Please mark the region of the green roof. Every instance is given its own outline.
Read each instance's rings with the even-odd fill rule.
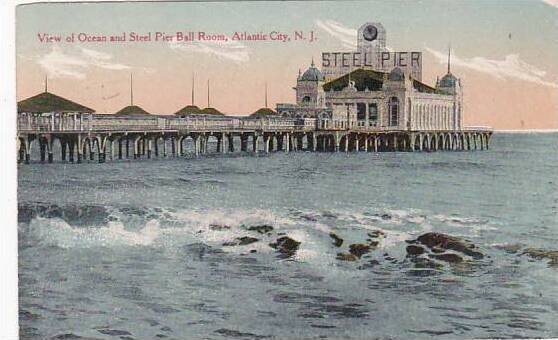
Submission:
[[[371,91],[376,91],[381,90],[384,79],[384,73],[376,71],[363,69],[357,69],[349,73],[340,77],[330,81],[323,85],[324,91],[329,91],[333,89],[335,91],[339,91],[347,87],[349,83],[349,79],[355,83],[355,86],[358,91],[365,91],[366,88]]]
[[[201,110],[202,111],[198,106],[192,105],[187,105],[178,111],[173,114],[181,116],[186,115],[190,115],[201,114]]]
[[[89,113],[96,112],[92,109],[72,101],[48,92],[44,92],[18,102],[18,112],[40,113],[51,112],[74,112]]]
[[[430,86],[421,82],[417,80],[413,79],[413,86],[417,91],[427,93],[443,94],[447,94],[445,92]]]
[[[331,91],[329,90],[339,91],[348,86],[349,78],[349,74],[350,74],[350,80],[355,82],[355,86],[358,91],[363,91],[367,88],[371,91],[377,91],[381,90],[384,80],[384,76],[387,73],[366,69],[357,69],[347,74],[345,75],[330,81],[323,85],[324,91]],[[446,94],[445,92],[430,86],[415,79],[413,79],[413,86],[417,91],[425,93]]]
[[[117,115],[121,115],[119,116],[128,115],[149,115],[149,113],[142,108],[136,105],[132,105],[130,106],[126,106],[114,114]]]
[[[216,109],[211,107],[207,107],[209,108],[203,108],[205,109],[201,110],[202,114],[213,115],[218,115],[222,116],[225,115]]]
[[[261,108],[256,111],[257,112],[252,113],[249,117],[256,118],[271,116],[277,116],[278,114],[278,113],[268,108]]]

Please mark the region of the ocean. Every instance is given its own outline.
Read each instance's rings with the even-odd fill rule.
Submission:
[[[207,155],[149,160],[40,164],[18,165],[20,338],[25,339],[439,339],[558,337],[558,252],[558,222],[558,134],[497,134],[493,135],[489,151],[469,152],[399,153],[293,153]],[[439,232],[471,243],[479,257],[452,251],[461,261],[438,260],[435,249],[421,259],[407,253],[407,247],[423,234]]]

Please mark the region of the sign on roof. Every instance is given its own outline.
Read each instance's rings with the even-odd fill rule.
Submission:
[[[337,78],[346,74],[357,68],[371,69],[376,71],[389,72],[395,67],[399,67],[407,74],[420,81],[422,80],[422,52],[414,51],[395,52],[388,50],[385,43],[386,37],[386,31],[380,23],[366,23],[359,28],[357,36],[357,51],[347,52],[322,52],[322,73],[327,81]]]

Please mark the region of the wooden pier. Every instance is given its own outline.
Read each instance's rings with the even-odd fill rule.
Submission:
[[[19,113],[17,141],[19,154],[18,161],[26,163],[31,162],[31,149],[39,148],[40,162],[64,161],[80,163],[85,160],[103,162],[108,160],[168,157],[178,157],[186,154],[186,144],[193,154],[245,152],[309,151],[320,152],[375,152],[454,151],[483,150],[488,149],[492,131],[487,128],[469,128],[458,130],[417,131],[383,127],[363,127],[353,122],[308,118],[255,118],[194,116],[184,118],[173,116],[155,116],[119,117],[107,114],[55,113],[38,115]],[[55,150],[60,151],[60,156],[55,158]]]

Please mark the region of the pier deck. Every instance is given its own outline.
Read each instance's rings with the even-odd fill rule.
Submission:
[[[184,118],[172,116],[144,116],[120,117],[102,114],[58,113],[38,116],[24,113],[18,115],[18,140],[19,162],[30,163],[32,149],[38,146],[41,162],[54,162],[54,150],[60,150],[60,160],[79,163],[86,159],[102,162],[115,159],[164,157],[171,156],[176,157],[186,154],[185,144],[190,144],[192,152],[197,155],[213,152],[219,153],[242,152],[306,151],[339,152],[433,151],[444,150],[487,150],[492,132],[489,128],[475,127],[457,130],[406,130],[399,127],[364,127],[352,122],[307,118],[262,118],[218,117],[196,116]],[[215,145],[210,152],[210,144]]]

